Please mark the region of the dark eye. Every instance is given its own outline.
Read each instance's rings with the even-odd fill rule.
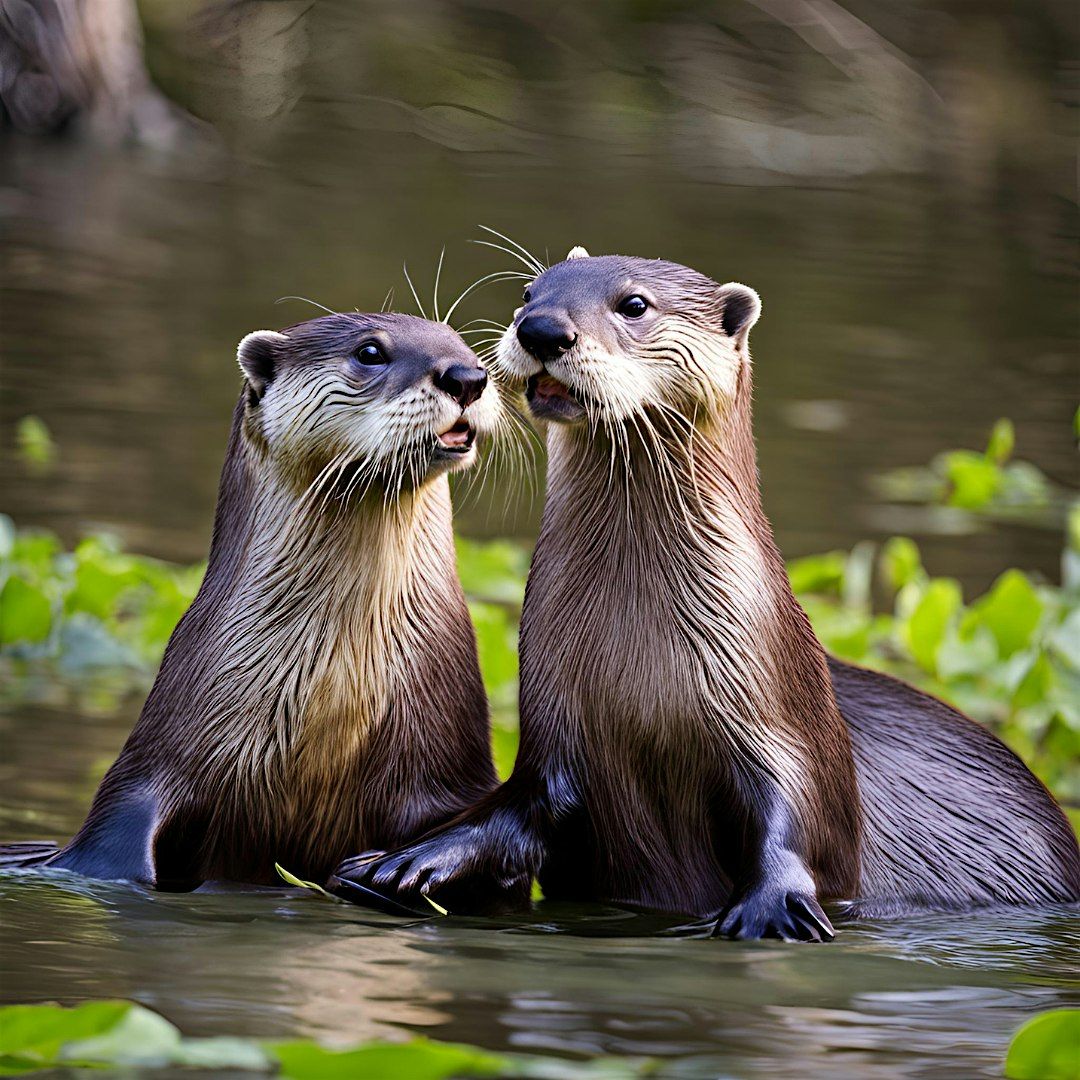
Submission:
[[[361,363],[367,365],[381,365],[389,362],[388,358],[377,344],[370,342],[360,346],[355,355],[357,360]]]
[[[531,301],[531,294],[530,290],[526,289],[523,294],[522,301],[526,304]]]
[[[633,319],[641,318],[646,312],[649,306],[646,300],[639,295],[632,295],[622,300],[618,305],[617,311],[626,318]]]

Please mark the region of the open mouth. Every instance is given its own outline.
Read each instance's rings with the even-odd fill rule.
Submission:
[[[532,376],[527,380],[525,394],[530,411],[538,418],[559,421],[570,422],[578,419],[586,413],[581,399],[563,383],[552,376],[545,371]]]
[[[559,400],[571,402],[578,402],[567,386],[545,372],[531,376],[528,380],[526,386],[526,397],[530,402],[537,401],[545,403]]]
[[[462,416],[450,427],[438,435],[438,441],[440,448],[449,452],[459,454],[466,454],[474,444],[477,430]]]

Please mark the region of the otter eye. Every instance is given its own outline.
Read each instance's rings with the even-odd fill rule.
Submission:
[[[369,342],[360,346],[355,355],[356,359],[362,364],[367,365],[380,365],[388,363],[388,359],[380,347],[376,343]]]
[[[523,294],[522,301],[526,304],[531,301],[531,294],[530,290],[526,289]]]
[[[620,302],[617,307],[617,311],[626,318],[633,319],[641,318],[646,312],[649,306],[646,300],[639,295],[631,295]]]

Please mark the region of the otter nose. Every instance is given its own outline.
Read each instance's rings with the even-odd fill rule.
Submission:
[[[517,336],[520,343],[532,356],[541,361],[555,358],[567,351],[575,344],[577,337],[574,327],[567,319],[554,315],[538,313],[525,316],[518,325]]]
[[[434,375],[434,380],[436,387],[451,396],[464,408],[476,401],[481,395],[487,384],[488,378],[486,370],[479,367],[467,367],[456,363],[445,370]]]

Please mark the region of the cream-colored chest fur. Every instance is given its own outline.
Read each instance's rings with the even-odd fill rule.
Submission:
[[[447,542],[447,537],[433,537],[424,506],[404,505],[400,511],[338,518],[326,515],[311,524],[283,519],[280,507],[261,506],[241,573],[213,633],[214,643],[207,663],[214,668],[204,687],[200,709],[208,730],[200,758],[191,766],[218,774],[218,786],[232,789],[235,804],[247,803],[267,813],[305,820],[322,815],[351,776],[408,677],[405,667],[417,621],[413,610],[417,596],[436,593],[441,582],[422,579],[431,557],[422,558],[417,549]],[[280,829],[285,821],[266,823]],[[422,492],[416,503],[432,497]]]

